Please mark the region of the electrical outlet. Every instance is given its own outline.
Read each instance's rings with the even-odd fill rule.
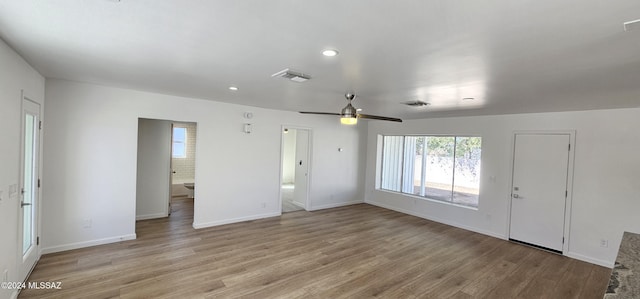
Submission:
[[[607,248],[608,246],[608,240],[606,239],[601,239],[600,242],[600,246],[604,248]]]
[[[91,228],[92,226],[92,220],[90,219],[84,219],[83,222],[83,228]]]

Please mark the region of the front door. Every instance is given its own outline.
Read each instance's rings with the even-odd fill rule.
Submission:
[[[19,210],[18,241],[20,259],[18,260],[20,279],[24,281],[32,270],[39,257],[39,239],[38,235],[39,227],[39,160],[40,132],[40,105],[23,96],[22,104],[21,133],[20,199]]]
[[[566,205],[570,143],[570,134],[515,134],[515,142],[511,204],[510,239],[519,241],[557,251],[562,252],[564,239],[565,205]]]

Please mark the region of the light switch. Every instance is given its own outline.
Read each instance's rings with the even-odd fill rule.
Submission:
[[[18,185],[17,184],[13,184],[9,186],[9,190],[8,195],[9,198],[13,198],[17,196],[18,189]]]

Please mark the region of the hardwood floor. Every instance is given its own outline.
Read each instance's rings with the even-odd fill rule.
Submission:
[[[392,211],[364,204],[312,212],[294,212],[272,218],[197,230],[192,229],[192,200],[182,199],[173,204],[173,212],[170,218],[141,221],[137,223],[137,240],[45,255],[40,261],[28,281],[62,281],[62,290],[24,289],[20,298],[274,298],[361,298],[368,297],[397,298],[602,298],[610,273],[610,269]]]

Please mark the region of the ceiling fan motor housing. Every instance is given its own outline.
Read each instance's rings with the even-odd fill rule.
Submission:
[[[348,105],[341,110],[341,116],[343,117],[347,117],[354,118],[358,115],[357,114],[356,108],[355,108],[349,103]]]

